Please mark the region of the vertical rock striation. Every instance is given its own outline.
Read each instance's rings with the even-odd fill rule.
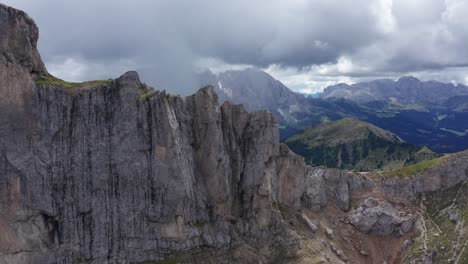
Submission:
[[[310,174],[302,159],[280,144],[276,121],[268,111],[247,113],[242,106],[225,103],[220,107],[212,87],[206,87],[189,97],[175,97],[159,91],[153,91],[141,83],[136,72],[129,72],[112,81],[71,86],[36,81],[48,75],[36,49],[38,31],[33,21],[23,12],[0,5],[1,37],[0,120],[0,231],[5,234],[0,240],[0,260],[7,263],[65,263],[88,262],[96,263],[137,262],[167,258],[183,252],[196,252],[202,249],[229,250],[246,241],[253,244],[272,240],[275,233],[283,230],[279,204],[299,209],[302,205],[305,177]],[[266,254],[255,258],[269,258]],[[327,199],[321,197],[321,204]]]

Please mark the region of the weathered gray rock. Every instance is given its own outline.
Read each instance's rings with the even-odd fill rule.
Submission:
[[[334,169],[325,169],[317,167],[313,168],[309,168],[305,177],[305,188],[302,195],[302,206],[313,210],[318,211],[326,207],[332,201],[340,210],[345,211],[349,210],[351,192],[361,192],[372,189],[375,185],[369,178],[361,175],[354,175],[348,172]]]
[[[398,197],[405,200],[414,200],[417,195],[421,193],[426,193],[446,189],[452,187],[461,182],[468,180],[468,164],[466,161],[468,158],[468,151],[465,151],[457,153],[451,154],[450,157],[435,166],[428,168],[408,177],[401,178],[397,177],[382,179],[381,185],[379,188],[390,197]]]
[[[4,66],[14,66],[15,64],[23,68],[29,72],[37,74],[46,72],[44,65],[37,50],[37,42],[39,35],[38,29],[33,20],[26,14],[22,11],[0,4],[0,22],[2,26],[0,29],[0,49],[1,53],[0,58],[0,63]]]
[[[350,212],[349,217],[350,223],[360,231],[364,233],[373,233],[379,235],[385,236],[401,230],[404,234],[411,230],[413,224],[411,215],[400,216],[398,210],[387,201],[380,201],[373,198],[367,198],[358,208]]]
[[[309,208],[315,211],[318,211],[326,206],[328,201],[325,183],[325,179],[323,177],[325,170],[323,169],[318,168],[314,169],[310,169],[305,179],[305,189],[302,198],[302,204],[307,208]]]
[[[422,258],[421,261],[422,264],[432,264],[434,263],[431,257],[430,256],[426,256]]]
[[[413,219],[409,218],[409,219],[402,222],[401,221],[400,227],[400,231],[401,229],[402,233],[407,233],[411,231],[413,227]]]
[[[454,208],[450,209],[447,213],[448,217],[451,222],[456,223],[460,220],[459,211]]]
[[[309,227],[311,231],[315,233],[318,229],[318,227],[305,215],[303,214],[301,215],[303,219],[306,223],[308,227]]]
[[[330,228],[326,227],[325,230],[326,235],[329,239],[333,239],[333,230]]]
[[[403,244],[402,245],[402,250],[406,250],[407,249],[413,244],[411,240],[404,240]]]

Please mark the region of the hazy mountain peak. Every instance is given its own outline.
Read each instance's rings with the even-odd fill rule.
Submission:
[[[413,76],[403,76],[399,78],[398,81],[399,82],[419,82],[421,81],[417,78]]]
[[[385,79],[381,79],[368,82],[357,83],[352,85],[346,85],[340,84],[326,87],[321,98],[345,98],[360,103],[367,103],[373,101],[389,101],[393,103],[404,104],[413,103],[439,103],[452,97],[457,96],[468,95],[468,87],[461,85],[454,86],[452,83],[444,83],[433,81],[424,82],[412,76],[404,76],[395,81]]]
[[[215,74],[208,72],[199,75],[200,81],[200,85],[212,84],[220,99],[220,103],[228,101],[238,104],[243,104],[246,109],[250,111],[265,109],[270,110],[275,116],[280,121],[289,119],[290,121],[294,121],[290,114],[295,111],[308,109],[308,104],[304,95],[296,93],[292,91],[282,83],[274,78],[266,72],[256,68],[248,68],[240,70],[230,70]]]

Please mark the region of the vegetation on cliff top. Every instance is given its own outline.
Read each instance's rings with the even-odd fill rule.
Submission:
[[[36,80],[35,81],[36,86],[60,87],[65,88],[73,89],[74,88],[90,88],[99,86],[103,84],[108,83],[111,81],[109,80],[96,80],[83,82],[79,83],[73,82],[68,82],[58,78],[50,74],[43,74],[39,76],[38,76]]]
[[[410,176],[425,170],[433,167],[445,161],[450,156],[448,155],[444,156],[443,156],[436,158],[422,161],[415,164],[403,167],[398,169],[385,171],[381,173],[383,176],[392,177],[405,177]]]
[[[148,86],[145,83],[140,89],[140,100],[146,100],[154,96],[162,93],[163,95],[164,96],[160,98],[163,100],[168,100],[173,99],[180,96],[181,95],[172,94],[164,92],[166,91],[161,91],[157,90],[152,87]]]

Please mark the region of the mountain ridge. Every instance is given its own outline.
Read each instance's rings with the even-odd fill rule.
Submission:
[[[348,99],[360,103],[367,103],[373,101],[387,101],[397,103],[403,103],[407,104],[414,103],[433,103],[449,99],[450,97],[468,95],[468,87],[462,84],[455,85],[434,81],[427,81],[423,82],[416,78],[411,76],[404,76],[395,81],[390,79],[379,79],[368,82],[357,83],[350,85],[344,83],[326,87],[323,92],[322,97],[326,99],[335,97]]]

